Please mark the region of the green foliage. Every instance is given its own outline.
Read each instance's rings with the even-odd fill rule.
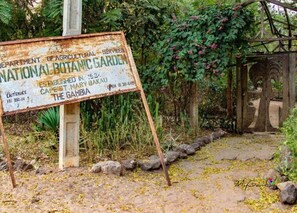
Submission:
[[[214,5],[231,5],[238,2],[238,0],[203,0],[205,1],[197,0],[193,0],[192,4],[194,8],[202,9],[209,6]]]
[[[38,9],[39,10],[38,12],[40,15],[36,17],[32,20],[37,28],[36,32],[36,36],[40,37],[45,36],[54,36],[61,35],[62,33],[62,21],[63,5],[63,1],[61,0],[45,0],[40,6]],[[42,25],[39,24],[42,23]]]
[[[119,28],[117,28],[118,24],[117,22],[120,14],[118,12],[120,11],[112,11],[115,9],[120,5],[116,1],[110,0],[104,0],[106,1],[98,0],[84,0],[83,3],[83,20],[82,24],[83,32],[90,33],[107,31],[108,30],[119,30]],[[116,27],[116,29],[111,29],[112,27]]]
[[[121,9],[118,8],[107,11],[106,13],[102,14],[102,18],[101,21],[102,25],[108,27],[111,31],[111,29],[115,29],[120,27],[120,25],[119,21],[120,21],[122,17],[122,13]]]
[[[152,48],[153,44],[159,40],[160,36],[164,33],[169,22],[169,20],[173,13],[178,13],[179,9],[178,5],[179,5],[178,1],[166,0],[140,0],[136,1],[132,0],[122,1],[91,1],[87,0],[83,2],[83,32],[88,33],[123,30],[124,31],[129,44],[133,51],[135,60],[139,70],[143,70],[149,61],[151,59],[155,57],[154,52]]]
[[[129,43],[133,50],[136,62],[139,68],[146,66],[149,60],[155,56],[152,47],[154,43],[158,41],[160,37],[165,31],[171,15],[178,12],[180,4],[176,1],[168,0],[140,0],[136,1],[132,0],[123,1],[105,0],[83,0],[82,33],[90,33],[123,30]],[[62,0],[44,0],[40,7],[36,16],[31,21],[34,25],[35,36],[48,36],[61,35],[62,31]]]
[[[162,34],[164,34],[172,14],[177,13],[178,9],[177,7],[178,5],[177,1],[167,0],[141,0],[132,2],[129,3],[125,2],[122,6],[123,20],[122,27],[125,31],[126,36],[131,46],[135,53],[136,63],[142,72],[150,59],[155,58],[155,55],[152,49],[153,44],[159,40]]]
[[[53,132],[58,133],[59,125],[60,120],[59,107],[54,107],[40,112],[38,116],[38,122],[39,126],[38,126],[40,130],[49,130]]]
[[[285,137],[285,142],[281,145],[280,149],[283,150],[280,154],[280,160],[283,162],[280,162],[280,169],[282,173],[288,176],[290,180],[292,180],[296,181],[297,179],[297,108],[294,108],[286,121],[285,121],[281,130]]]
[[[0,23],[9,24],[10,21],[12,17],[12,6],[9,1],[4,0],[0,0]]]
[[[157,50],[161,56],[157,66],[153,68],[157,71],[156,79],[167,85],[169,78],[178,79],[183,79],[187,81],[198,81],[203,79],[207,75],[213,76],[214,75],[219,76],[227,67],[231,61],[231,55],[239,57],[244,56],[248,48],[246,39],[253,22],[253,15],[248,11],[243,9],[239,6],[229,7],[211,6],[197,12],[193,15],[185,19],[172,21],[171,28],[164,38],[158,45]]]
[[[227,99],[226,94],[227,86],[226,84],[227,80],[227,76],[223,72],[219,78],[214,78],[210,80],[208,79],[199,83],[199,89],[200,93],[199,96],[201,100],[199,104],[200,126],[203,128],[210,129],[223,128],[223,129],[231,132],[235,131],[235,118],[233,117],[227,116],[226,112],[227,104]],[[236,91],[235,85],[236,86],[235,82],[233,82],[233,87],[234,85],[233,91]],[[235,98],[236,94],[233,93],[233,100],[237,99]]]
[[[44,2],[44,10],[42,10],[43,15],[51,19],[56,22],[60,18],[62,14],[63,2],[62,0],[49,0]]]
[[[138,151],[140,150],[145,151],[145,147],[153,144],[152,136],[147,118],[143,108],[141,109],[142,104],[139,98],[135,98],[135,94],[127,94],[119,96],[113,96],[91,101],[87,103],[82,104],[82,112],[83,130],[84,136],[81,138],[85,148],[90,148],[95,147],[99,153],[101,153],[106,150],[119,150],[128,147]],[[148,97],[148,101],[150,106],[152,115],[154,118],[157,131],[160,138],[162,138],[162,123],[159,114],[159,105],[152,97]]]
[[[150,68],[144,70],[141,74],[144,81],[143,87],[148,91],[156,90],[160,99],[165,99],[165,107],[167,115],[174,116],[175,121],[179,122],[179,115],[187,113],[191,95],[191,85],[199,81],[199,96],[206,96],[210,99],[207,101],[201,99],[199,105],[204,104],[206,110],[202,113],[214,112],[219,107],[224,107],[226,101],[224,93],[226,93],[226,78],[222,76],[235,62],[236,57],[243,57],[247,54],[248,48],[247,38],[253,25],[253,16],[251,12],[242,8],[238,5],[232,6],[213,5],[204,8],[182,18],[173,15],[170,26],[167,30],[167,34],[163,35],[162,40],[155,45],[157,56],[156,60],[151,62]],[[234,123],[232,119],[225,122],[223,118],[220,124],[232,129]],[[213,91],[207,92],[209,84],[212,84]],[[223,83],[214,79],[224,79]],[[214,100],[216,104],[212,104]]]
[[[0,41],[3,41],[12,40],[24,38],[24,35],[28,33],[28,30],[29,26],[27,26],[26,13],[27,10],[24,8],[22,4],[17,4],[16,2],[7,0],[0,0],[0,23],[4,23],[1,27],[0,34]]]
[[[286,139],[287,140],[283,143],[288,146],[288,147],[297,158],[297,108],[294,108],[291,112],[291,113],[287,120],[285,121],[281,130],[284,135]]]
[[[125,32],[128,42],[132,48],[137,66],[142,70],[155,55],[152,47],[154,43],[158,41],[161,35],[165,32],[168,21],[172,14],[178,13],[181,7],[180,1],[164,0],[141,0],[137,1],[131,0],[120,1],[108,0],[82,0],[83,7],[82,22],[82,33],[90,33],[121,30]],[[0,40],[11,40],[36,37],[57,36],[62,35],[62,24],[63,4],[63,0],[45,0],[35,3],[33,7],[31,2],[22,1],[21,3],[13,2],[9,5],[8,0],[0,0],[0,12],[4,13],[0,17],[0,21],[7,22],[11,19],[9,26],[7,26],[0,31]]]

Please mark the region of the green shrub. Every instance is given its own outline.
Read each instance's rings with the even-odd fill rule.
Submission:
[[[285,137],[285,141],[283,143],[280,147],[280,155],[279,153],[280,163],[279,168],[280,172],[289,177],[290,180],[297,180],[297,108],[295,108],[291,111],[290,115],[286,121],[285,121],[281,130]]]
[[[288,118],[284,123],[283,125],[282,132],[284,135],[286,139],[286,141],[284,142],[292,152],[292,153],[296,153],[296,157],[297,155],[297,108],[294,108],[291,112],[290,116]]]

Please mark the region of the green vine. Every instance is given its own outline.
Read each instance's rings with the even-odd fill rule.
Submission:
[[[174,16],[171,25],[170,29],[163,39],[157,46],[157,51],[160,55],[160,59],[154,69],[156,73],[154,79],[166,86],[170,79],[181,79],[192,82],[201,80],[206,76],[220,76],[232,62],[232,56],[243,57],[247,52],[248,47],[247,40],[253,21],[253,16],[251,12],[238,5],[232,6],[211,6],[199,11],[185,19],[179,20]]]

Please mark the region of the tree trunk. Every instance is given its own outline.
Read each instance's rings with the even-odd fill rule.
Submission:
[[[232,72],[232,68],[229,68],[228,70],[227,89],[227,116],[229,117],[233,116],[233,108],[232,91],[232,80],[233,76]]]
[[[197,82],[190,84],[190,99],[189,110],[190,120],[190,124],[194,131],[195,135],[197,135],[199,130],[199,124],[198,103],[198,84]]]

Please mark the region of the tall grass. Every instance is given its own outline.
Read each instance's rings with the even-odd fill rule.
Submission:
[[[81,146],[87,150],[96,148],[97,153],[102,154],[107,151],[117,151],[125,149],[128,149],[134,152],[138,152],[145,153],[149,147],[153,146],[153,140],[149,124],[142,104],[138,95],[136,94],[124,94],[126,95],[108,97],[88,103],[84,103],[82,107],[82,120],[83,122],[81,136]],[[162,139],[162,120],[159,115],[159,104],[149,95],[148,100],[159,138]],[[94,111],[92,110],[97,107],[99,111]]]

